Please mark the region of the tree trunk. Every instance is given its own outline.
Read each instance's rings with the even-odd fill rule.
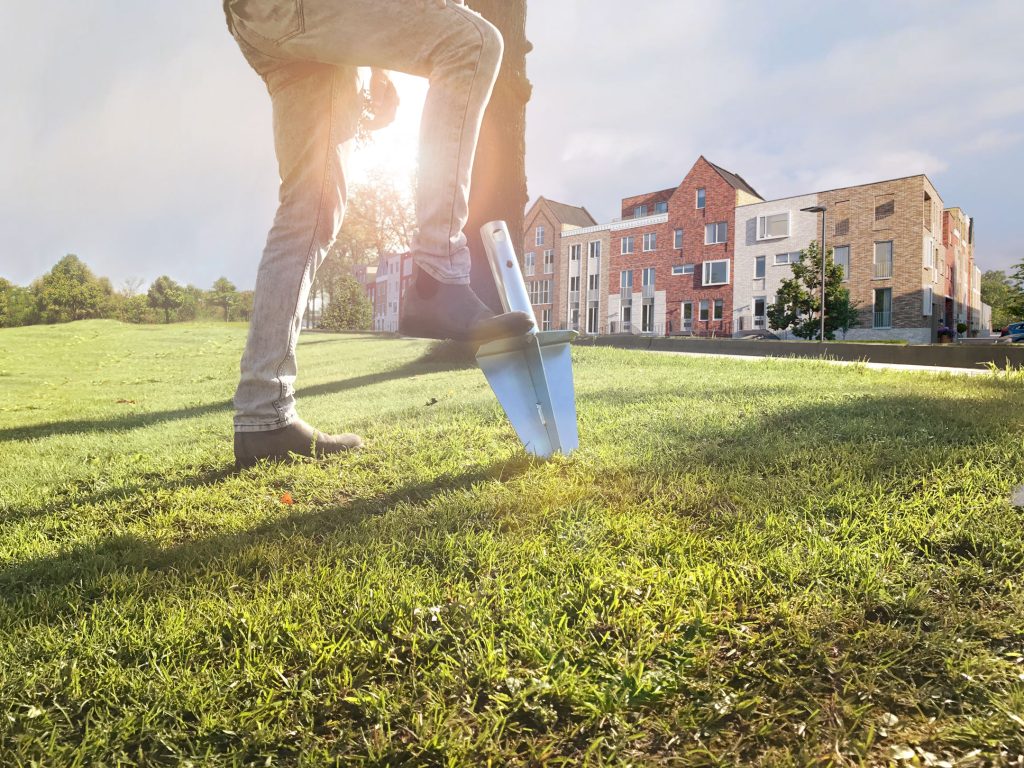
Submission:
[[[525,143],[526,106],[533,89],[526,75],[526,57],[532,47],[526,38],[526,0],[468,0],[467,4],[499,29],[505,40],[505,55],[490,104],[485,114],[472,179],[472,188],[469,203],[469,221],[465,230],[472,255],[471,279],[474,291],[497,312],[501,306],[482,244],[480,228],[490,220],[506,220],[517,251],[522,244],[524,216],[528,198],[525,165]]]

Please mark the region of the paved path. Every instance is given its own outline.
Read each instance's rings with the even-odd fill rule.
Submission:
[[[681,352],[661,350],[648,350],[657,354],[697,357],[709,357],[753,361],[769,359],[786,360],[815,360],[841,366],[861,365],[873,369],[896,370],[927,373],[945,373],[970,376],[983,375],[991,375],[987,369],[981,368],[972,369],[968,368],[912,365],[904,364],[833,360],[818,358],[791,358],[775,356],[760,356],[706,353]]]

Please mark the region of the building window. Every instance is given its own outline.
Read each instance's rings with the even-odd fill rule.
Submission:
[[[581,244],[574,244],[570,246],[570,261],[579,261],[581,258],[582,247]]]
[[[639,205],[634,208],[634,218],[639,218],[644,217],[648,215],[648,209],[647,205]]]
[[[588,274],[588,291],[596,291],[600,289],[600,274],[597,272],[593,272]]]
[[[778,266],[791,264],[800,262],[801,252],[789,252],[791,253],[776,254],[774,258],[774,265]]]
[[[599,261],[601,256],[601,241],[591,241],[589,245],[588,255],[590,260],[595,260]]]
[[[933,313],[933,290],[931,286],[925,286],[923,293],[923,316],[931,316]]]
[[[548,280],[531,281],[528,286],[531,303],[535,305],[552,303],[550,295],[551,291],[552,281]]]
[[[875,222],[882,222],[894,216],[895,212],[895,202],[894,195],[889,194],[887,195],[879,195],[875,196]]]
[[[544,245],[545,241],[545,228],[542,224],[536,227],[535,236],[535,245],[540,246]]]
[[[673,265],[671,274],[674,276],[678,276],[686,274],[684,271],[687,266],[691,266],[691,274],[692,272],[692,265]]]
[[[728,226],[725,221],[706,225],[705,242],[706,245],[726,243],[728,234]]]
[[[893,241],[882,241],[874,243],[874,279],[887,279],[892,277],[893,273]]]
[[[655,282],[655,268],[653,267],[643,268],[642,275],[642,286],[653,286]]]
[[[623,304],[620,311],[621,329],[622,332],[631,332],[631,326],[632,304]]]
[[[622,236],[621,243],[621,254],[625,255],[634,253],[634,236]]]
[[[714,261],[708,261],[703,263],[703,285],[707,286],[728,284],[729,280],[729,260],[718,260]]]
[[[553,274],[555,265],[554,250],[550,249],[544,251],[544,274]]]
[[[757,220],[757,239],[761,240],[781,238],[789,236],[790,227],[789,218],[789,212],[779,214],[759,216]]]
[[[766,272],[766,256],[757,256],[755,259],[754,279],[760,279],[765,278]]]
[[[685,330],[692,328],[693,316],[693,302],[687,301],[682,303],[681,308],[681,313],[682,329]]]
[[[580,278],[579,274],[574,276],[570,276],[569,280],[570,302],[578,304],[579,300],[580,282]]]
[[[715,299],[713,303],[713,320],[722,320],[724,313],[724,300],[720,299]]]
[[[874,328],[887,328],[891,327],[892,315],[892,288],[874,289]]]
[[[842,269],[842,278],[844,281],[849,279],[850,269],[850,246],[836,246],[833,250],[833,263]]]
[[[552,329],[552,309],[543,309],[541,313],[541,330],[548,331]]]
[[[705,188],[700,188],[696,190],[696,209],[705,209],[706,205],[706,192]]]
[[[599,331],[599,306],[595,303],[593,303],[588,306],[587,313],[587,326],[586,331],[590,334],[597,334]]]
[[[753,299],[753,327],[755,328],[762,329],[766,327],[766,299],[763,297],[758,297]]]
[[[525,254],[524,258],[525,276],[533,276],[535,273],[535,252],[529,252]]]
[[[643,251],[647,252],[656,250],[656,233],[645,233],[643,236]]]
[[[578,331],[580,326],[580,311],[578,305],[573,307],[570,311],[570,329]]]
[[[707,322],[709,319],[710,307],[710,303],[706,298],[699,301],[699,314],[698,319],[702,322]]]
[[[657,214],[667,213],[668,209],[668,205],[667,201],[660,201],[655,204],[654,212]]]
[[[682,250],[683,246],[683,229],[675,229],[674,234],[674,248],[677,250]]]

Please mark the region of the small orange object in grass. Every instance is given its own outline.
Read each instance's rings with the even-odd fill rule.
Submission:
[[[280,503],[287,505],[294,505],[294,500],[290,492],[285,491],[280,497]]]

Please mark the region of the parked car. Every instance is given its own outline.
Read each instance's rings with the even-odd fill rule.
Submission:
[[[781,338],[769,331],[762,329],[749,329],[735,332],[732,338],[739,339],[747,339],[778,340]]]
[[[1024,322],[1015,322],[1008,325],[1001,330],[1001,336],[1007,336],[1022,333],[1024,333]]]

